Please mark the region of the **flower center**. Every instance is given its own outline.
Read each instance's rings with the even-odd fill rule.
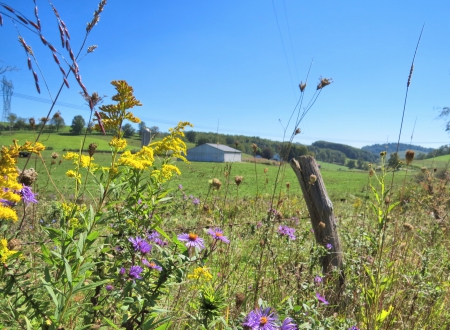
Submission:
[[[157,265],[153,262],[149,262],[151,263],[149,264],[151,268],[153,268]]]
[[[267,317],[264,316],[260,318],[260,325],[265,325],[268,321]]]
[[[191,233],[188,235],[188,239],[191,241],[196,241],[198,237],[198,235]]]
[[[220,232],[215,232],[215,235],[219,237],[223,236],[224,235]]]

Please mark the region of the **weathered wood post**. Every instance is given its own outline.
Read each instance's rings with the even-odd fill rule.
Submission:
[[[340,242],[337,231],[332,202],[329,198],[317,164],[315,160],[312,156],[302,156],[297,159],[299,160],[291,159],[290,164],[296,175],[300,184],[310,216],[312,226],[317,244],[324,246],[331,252],[322,259],[322,270],[324,274],[330,274],[334,268],[339,272],[339,277],[336,282],[336,294],[339,296],[344,284],[343,262],[343,257]]]

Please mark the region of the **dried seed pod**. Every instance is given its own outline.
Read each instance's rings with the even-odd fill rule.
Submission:
[[[415,154],[416,153],[412,150],[407,150],[405,156],[406,160],[406,164],[408,165],[413,161]]]
[[[257,146],[255,143],[252,143],[252,148],[254,152],[255,154],[256,152],[258,147]]]
[[[37,24],[30,20],[27,21],[32,25],[32,26],[38,30],[40,30],[40,28]]]
[[[98,146],[96,143],[91,143],[89,146],[88,150],[90,158],[91,157],[95,154],[95,152]]]
[[[0,26],[3,26],[3,18],[1,14],[0,15]]]
[[[51,156],[52,159],[57,159],[59,156],[59,154],[55,152],[53,152]]]
[[[375,173],[375,171],[371,168],[369,171],[369,176],[372,177]]]
[[[30,186],[37,180],[38,174],[33,167],[25,170],[19,174],[19,182],[27,186]]]
[[[407,231],[412,231],[414,230],[414,226],[409,223],[405,222],[403,225],[403,228]]]
[[[51,50],[51,51],[56,53],[57,51],[54,47],[54,46],[49,43],[48,42],[48,46]]]
[[[64,83],[68,89],[69,88],[70,88],[69,84],[66,78],[65,77],[63,79]]]
[[[301,82],[299,85],[300,91],[303,92],[304,91],[306,87],[306,83]]]
[[[382,151],[381,153],[380,151],[380,157],[385,157],[387,153],[386,151]]]
[[[40,87],[37,81],[35,84],[38,94],[39,93],[40,94],[41,90],[40,92]]]
[[[313,174],[312,175],[311,173],[309,182],[312,186],[317,180],[317,176]]]
[[[16,250],[20,249],[22,243],[19,239],[13,238],[8,242],[7,246],[9,250]]]
[[[32,66],[31,59],[28,57],[27,61],[29,70],[32,70]]]
[[[16,17],[25,24],[28,25],[28,21],[24,18],[19,15],[16,14]]]
[[[52,54],[55,61],[59,66],[60,62],[58,58],[54,52],[53,54]]]
[[[286,182],[286,187],[289,191],[290,187],[290,182]]]
[[[238,187],[242,182],[243,180],[243,176],[235,176],[235,182]]]
[[[300,128],[297,128],[295,131],[295,135],[302,133],[301,132]]]
[[[42,34],[40,36],[41,40],[46,47],[48,44],[48,43]]]
[[[220,189],[222,184],[219,179],[215,178],[212,181],[212,185],[214,189],[218,190]]]
[[[320,223],[319,221],[319,228],[324,229],[326,228],[326,224],[321,221]]]

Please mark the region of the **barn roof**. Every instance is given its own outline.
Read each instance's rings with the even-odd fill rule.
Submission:
[[[223,151],[226,152],[241,153],[241,151],[225,145],[210,143],[206,143],[206,145]],[[199,146],[195,147],[190,149],[193,149],[199,147]]]

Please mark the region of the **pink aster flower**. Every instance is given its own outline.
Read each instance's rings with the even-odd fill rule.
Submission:
[[[210,228],[207,233],[213,237],[214,239],[223,241],[223,242],[228,244],[230,242],[228,238],[227,237],[223,235],[223,231],[221,229],[217,228],[212,229]]]
[[[183,233],[177,236],[177,237],[179,241],[185,242],[185,244],[188,248],[193,247],[199,250],[203,249],[204,247],[203,239],[198,236],[197,234],[192,233],[186,234],[188,233]]]

